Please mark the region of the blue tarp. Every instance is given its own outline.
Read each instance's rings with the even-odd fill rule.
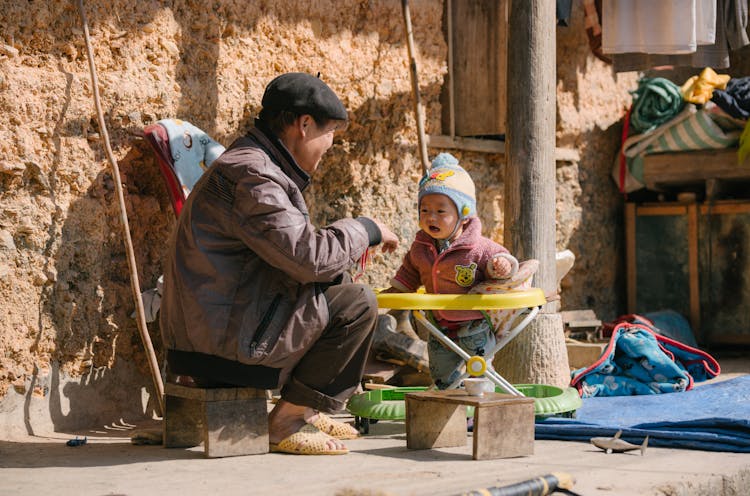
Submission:
[[[585,398],[574,419],[553,417],[537,420],[535,428],[535,439],[545,439],[589,442],[592,436],[613,436],[618,430],[622,430],[622,438],[634,444],[640,444],[648,434],[649,446],[733,452],[750,452],[750,375],[744,375],[733,379],[712,383],[706,383],[688,391],[655,395],[599,397]]]

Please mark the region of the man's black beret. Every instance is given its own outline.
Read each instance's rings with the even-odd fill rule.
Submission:
[[[309,114],[317,117],[338,120],[348,120],[348,115],[346,109],[335,93],[321,79],[305,73],[287,73],[276,77],[266,87],[261,103],[263,108],[272,111],[279,111],[283,110],[295,112],[299,114]]]

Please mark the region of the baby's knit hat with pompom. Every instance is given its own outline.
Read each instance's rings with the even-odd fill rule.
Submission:
[[[425,195],[439,193],[447,196],[455,203],[460,220],[476,215],[476,204],[475,185],[467,171],[460,166],[458,160],[452,155],[448,153],[440,153],[432,162],[431,167],[427,173],[420,181],[419,186],[418,203],[421,204],[421,200]]]

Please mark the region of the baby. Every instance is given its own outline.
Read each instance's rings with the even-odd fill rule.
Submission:
[[[470,176],[450,153],[441,153],[433,161],[430,169],[419,183],[418,205],[420,229],[395,276],[391,280],[391,292],[413,292],[423,285],[428,293],[466,293],[476,284],[488,279],[508,279],[517,271],[518,263],[505,247],[481,235],[482,224],[476,214],[475,186]],[[427,312],[427,318],[470,355],[483,355],[495,345],[494,329],[487,315],[480,311],[435,311]],[[460,367],[464,361],[455,352],[446,348],[430,334],[428,341],[428,352],[431,377],[439,389],[447,389],[460,375]]]

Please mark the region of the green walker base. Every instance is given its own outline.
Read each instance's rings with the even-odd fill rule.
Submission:
[[[411,392],[426,391],[427,387],[397,387],[397,388],[373,390],[353,396],[347,404],[347,409],[355,418],[355,426],[364,434],[369,433],[369,425],[380,420],[402,421],[405,417],[405,406],[404,395]],[[571,387],[565,389],[543,384],[522,384],[513,386],[525,396],[534,398],[534,411],[537,419],[553,416],[574,417],[577,409],[582,405],[582,401],[576,389]],[[467,407],[467,417],[473,417],[473,408]],[[496,388],[496,392],[505,392],[499,388]]]

